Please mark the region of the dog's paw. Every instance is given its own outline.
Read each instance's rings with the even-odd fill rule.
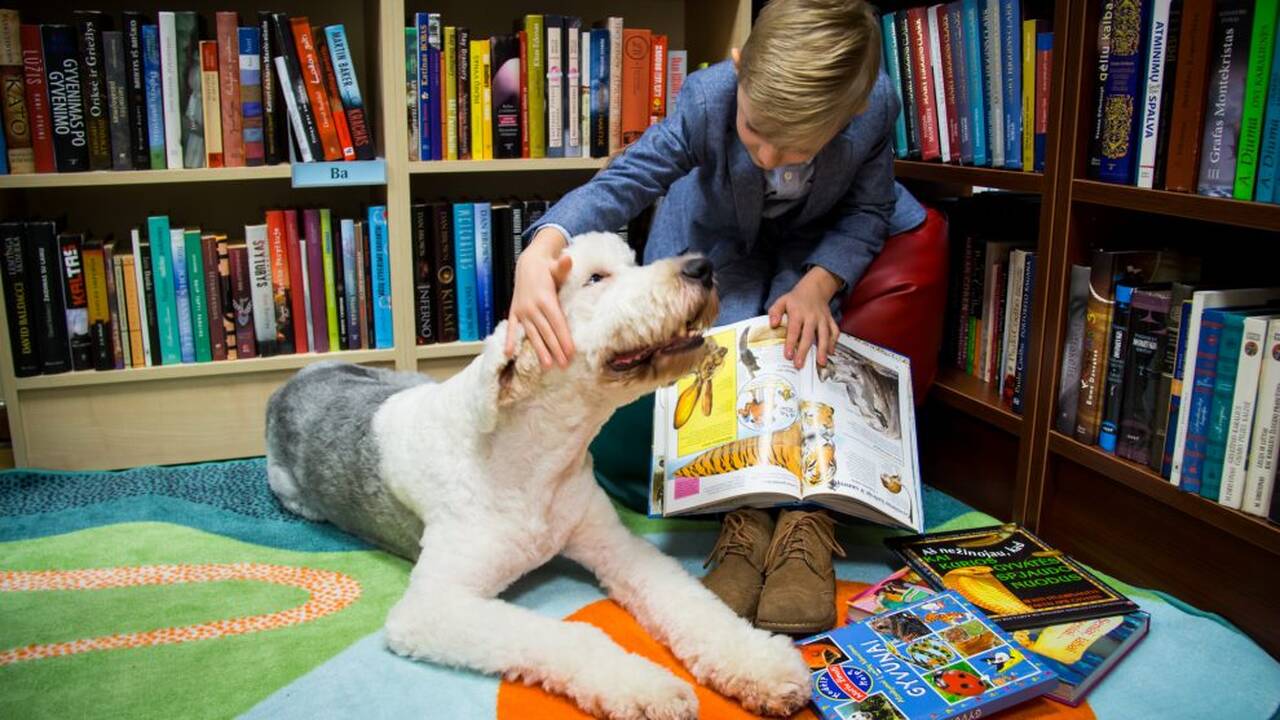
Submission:
[[[608,720],[692,720],[698,717],[698,702],[692,687],[668,671],[641,658],[632,655],[627,662],[617,663],[607,670],[608,678],[601,677],[593,678],[591,684],[597,686],[591,697],[583,698],[584,709]],[[593,680],[604,680],[600,684]]]
[[[804,707],[810,699],[809,670],[798,650],[788,637],[753,629],[748,637],[735,644],[733,650],[720,653],[703,665],[701,673],[695,672],[703,682],[724,695],[734,698],[746,709],[756,714],[774,716],[789,716]]]

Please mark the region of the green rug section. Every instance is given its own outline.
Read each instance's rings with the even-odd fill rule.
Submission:
[[[339,612],[306,623],[257,633],[164,646],[93,652],[0,667],[0,717],[45,718],[92,717],[164,718],[223,718],[239,714],[383,625],[386,613],[407,587],[409,564],[384,553],[368,551],[313,553],[285,551],[249,544],[181,526],[162,523],[132,523],[113,525],[45,538],[0,544],[5,570],[76,569],[150,564],[255,562],[305,567],[346,573],[361,584],[361,597]],[[244,580],[193,585],[73,592],[0,593],[3,647],[84,638],[108,633],[158,628],[288,609],[305,602],[305,590]]]

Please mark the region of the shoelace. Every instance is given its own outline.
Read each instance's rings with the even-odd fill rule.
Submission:
[[[810,551],[806,536],[810,534],[817,538],[820,544],[841,557],[847,556],[834,537],[834,520],[822,513],[811,513],[802,516],[791,523],[781,538],[775,538],[765,559],[766,574],[772,573],[788,560],[794,558],[802,559],[813,572],[818,573],[819,569],[815,565],[818,561]]]
[[[705,568],[713,562],[720,563],[730,554],[740,555],[749,560],[751,549],[755,541],[748,529],[748,523],[744,517],[736,513],[731,513],[725,517],[722,533],[703,566]]]

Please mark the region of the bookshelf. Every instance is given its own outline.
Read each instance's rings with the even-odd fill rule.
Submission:
[[[1037,237],[1038,260],[1024,411],[1018,416],[1000,405],[994,389],[959,371],[942,367],[920,416],[921,458],[928,481],[989,513],[1026,524],[1052,544],[1125,581],[1162,590],[1224,617],[1255,639],[1274,656],[1280,657],[1280,630],[1274,623],[1275,583],[1268,570],[1280,562],[1280,526],[1176,488],[1155,472],[1053,430],[1059,372],[1067,323],[1068,280],[1072,263],[1086,264],[1092,247],[1155,247],[1167,245],[1205,257],[1206,275],[1213,280],[1275,284],[1275,234],[1280,231],[1280,206],[1117,185],[1088,179],[1086,171],[1099,3],[1086,0],[1058,0],[1053,4],[1054,58],[1046,172],[1042,175],[898,160],[895,165],[898,178],[924,198],[940,190],[955,195],[975,186],[1041,194],[1043,201]],[[1172,239],[1177,228],[1188,230],[1190,238]],[[888,10],[920,3],[904,2],[888,5]]]

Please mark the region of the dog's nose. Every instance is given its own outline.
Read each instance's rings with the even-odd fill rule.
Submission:
[[[710,289],[713,285],[713,267],[711,262],[704,258],[696,258],[688,260],[684,263],[681,270],[681,274],[687,278],[701,283],[705,287]]]

